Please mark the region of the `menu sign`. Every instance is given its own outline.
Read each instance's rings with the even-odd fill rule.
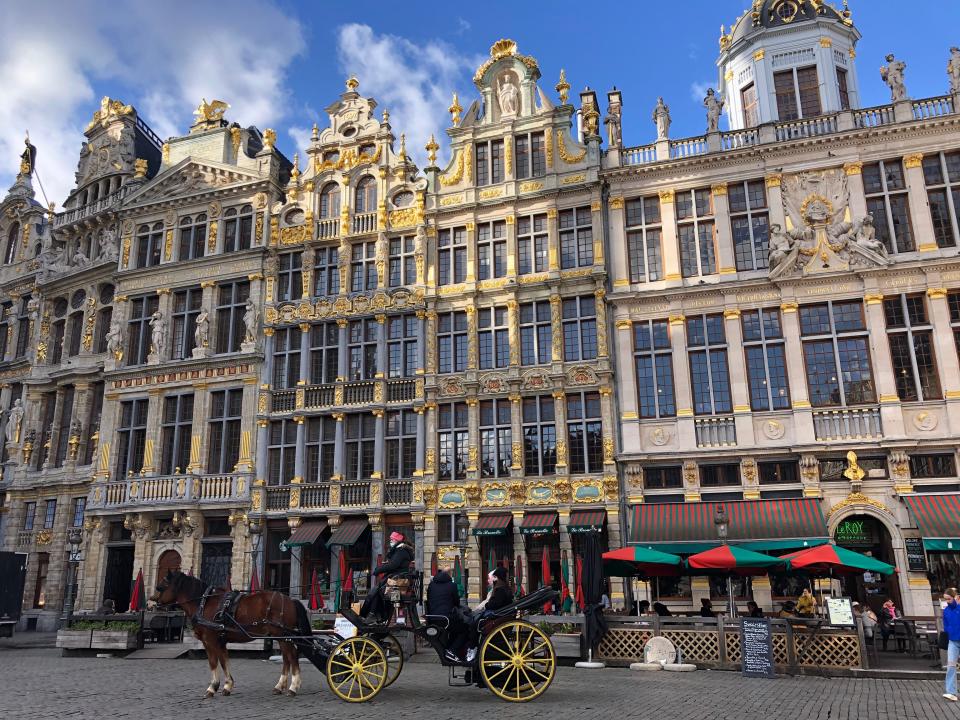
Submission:
[[[855,624],[852,608],[852,604],[850,598],[835,598],[831,597],[826,599],[829,620],[829,624],[836,626],[853,627]]]
[[[742,674],[747,677],[764,677],[771,678],[775,676],[773,659],[771,625],[769,618],[759,618],[741,617],[740,622],[740,632],[742,667]]]
[[[922,538],[905,538],[904,540],[907,557],[908,567],[908,571],[913,572],[927,572],[927,564]]]

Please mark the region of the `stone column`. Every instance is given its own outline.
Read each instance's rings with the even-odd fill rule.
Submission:
[[[166,327],[166,348],[156,348],[151,344],[148,360],[148,364],[161,364],[167,361],[171,356],[172,328],[171,318],[172,302],[172,292],[170,288],[160,288],[156,290],[158,297],[158,311],[161,315],[160,322]]]
[[[737,309],[726,309],[724,313],[729,372],[738,446],[751,447],[755,444],[746,361],[743,349],[743,339],[741,321],[741,311]]]
[[[477,252],[476,243],[477,235],[475,223],[469,220],[466,225],[467,261],[466,282],[470,283],[476,281],[477,259]]]
[[[414,473],[414,477],[422,477],[424,472],[425,444],[426,439],[425,434],[425,419],[424,414],[425,408],[422,406],[416,406],[413,411],[417,414],[416,425],[416,466]]]
[[[47,469],[54,466],[56,463],[60,432],[60,426],[62,421],[65,390],[63,386],[58,386],[56,390],[54,412],[50,428],[48,428],[48,439],[49,447],[43,465],[43,469]]]
[[[251,439],[251,427],[248,423],[250,418],[256,417],[259,413],[259,402],[257,390],[257,377],[247,377],[243,379],[242,400],[242,416],[245,420],[241,426],[241,437],[240,448],[236,471],[241,472],[251,472],[253,468],[253,449]]]
[[[209,203],[209,224],[207,236],[207,242],[206,255],[213,255],[222,254],[223,250],[223,239],[219,230],[219,226],[222,207],[219,201],[215,200]]]
[[[343,382],[347,379],[348,365],[348,330],[349,322],[343,318],[339,318],[337,322],[339,330],[338,341],[339,339],[338,350],[338,373],[337,382]]]
[[[377,314],[376,320],[378,324],[377,329],[377,347],[376,364],[377,364],[375,376],[376,380],[384,380],[387,376],[388,365],[387,344],[387,317],[383,314]]]
[[[517,237],[515,219],[514,214],[509,214],[506,218],[507,267],[506,272],[506,277],[516,277],[517,273],[517,266],[516,262],[517,250]]]
[[[608,224],[607,228],[611,255],[610,269],[612,273],[612,285],[615,292],[618,288],[630,286],[630,261],[625,226],[625,201],[623,196],[609,197],[608,204]]]
[[[375,418],[374,468],[371,478],[376,481],[383,480],[385,469],[385,425],[384,410],[381,408],[371,410]]]
[[[384,527],[382,514],[378,513],[372,513],[367,516],[371,527],[371,549],[370,566],[372,571],[376,565],[378,554],[384,554]]]
[[[201,381],[193,384],[194,400],[192,422],[192,431],[190,457],[190,465],[184,470],[189,474],[203,474],[206,469],[206,460],[209,454],[208,444],[209,440],[208,433],[205,432],[210,410],[210,398],[209,387],[206,382]]]
[[[471,303],[465,307],[468,328],[467,333],[468,337],[467,370],[476,370],[478,366],[478,343],[477,328],[476,307],[472,298]]]
[[[604,237],[602,218],[602,203],[599,196],[599,188],[594,194],[595,196],[591,203],[591,209],[593,244],[594,265],[598,265],[602,266],[605,264]]]
[[[479,400],[475,397],[467,397],[466,402],[468,409],[468,461],[466,471],[468,480],[475,480],[479,478],[479,468],[478,449],[480,445],[479,426],[479,411],[478,406]]]
[[[788,301],[781,304],[781,316],[785,341],[786,370],[791,394],[795,435],[795,442],[802,444],[813,443],[815,439],[811,403],[810,403],[799,323],[797,302]]]
[[[524,462],[522,420],[522,397],[518,394],[511,394],[509,398],[511,402],[511,434],[512,438],[510,476],[519,479],[523,478],[524,472]]]
[[[688,365],[686,342],[686,318],[682,315],[671,315],[669,319],[672,362],[677,412],[678,447],[696,447],[696,440],[692,393]]]
[[[859,161],[844,163],[843,169],[847,177],[847,182],[849,194],[849,207],[851,218],[855,220],[863,217],[867,213],[867,209],[862,174],[862,167],[863,163]]]
[[[563,342],[562,319],[562,300],[556,288],[552,288],[550,297],[551,315],[552,355],[552,362],[558,363],[563,361]]]
[[[426,322],[421,323],[425,327],[424,334],[425,342],[420,343],[425,346],[423,354],[425,373],[430,374],[436,373],[437,366],[436,349],[437,317],[437,313],[431,310],[425,313]]]
[[[935,237],[933,224],[922,166],[923,156],[922,152],[904,156],[903,163],[905,170],[905,182],[908,189],[908,200],[910,216],[917,248],[921,252],[933,252],[939,249]]]
[[[883,307],[884,296],[880,293],[865,292],[864,297],[866,308],[866,318],[872,358],[873,373],[883,424],[883,433],[885,437],[899,437],[904,434],[903,417],[896,385],[889,345],[886,333],[886,325]]]
[[[787,230],[785,213],[783,205],[781,184],[782,180],[781,174],[773,174],[765,176],[765,181],[767,197],[767,204],[769,215],[769,221],[771,228],[774,224],[779,225],[785,231]]]
[[[947,401],[947,411],[951,433],[960,432],[960,380],[960,363],[954,341],[949,308],[947,300],[947,287],[931,287],[927,291],[930,319],[934,329],[933,336],[936,352],[936,358],[944,397]]]
[[[556,390],[551,394],[554,400],[555,425],[557,441],[556,448],[556,475],[558,479],[569,476],[569,468],[568,459],[569,455],[567,426],[566,397],[564,391]]]
[[[83,329],[80,355],[89,355],[93,353],[94,334],[95,330],[98,311],[98,298],[89,296],[84,304]]]
[[[663,264],[663,278],[667,281],[682,281],[678,239],[676,226],[675,193],[673,189],[659,190],[661,217],[661,245]]]
[[[511,366],[518,367],[521,361],[520,352],[520,335],[519,328],[520,324],[519,309],[519,305],[514,296],[507,300],[509,330],[508,332],[510,351],[510,357],[509,362]]]
[[[548,241],[548,271],[559,271],[560,267],[559,262],[559,249],[558,212],[555,206],[547,209]]]
[[[617,400],[620,410],[620,424],[621,442],[623,448],[639,449],[641,445],[637,386],[633,352],[634,348],[633,324],[628,318],[620,318],[615,321],[616,334]]]
[[[302,299],[307,300],[312,297],[313,289],[313,276],[315,260],[315,250],[310,247],[305,247],[301,257]]]
[[[332,414],[336,422],[335,433],[334,464],[331,481],[338,482],[342,481],[344,472],[344,414],[339,412]],[[331,506],[334,505],[331,492]]]
[[[303,392],[302,388],[310,383],[310,370],[311,366],[310,357],[310,347],[311,325],[308,323],[300,323],[299,328],[301,332],[300,347],[299,379],[297,384],[300,391],[296,397],[298,409],[303,407]]]
[[[306,437],[305,418],[303,415],[296,415],[292,418],[296,424],[296,447],[295,456],[294,475],[290,483],[300,485],[304,480],[306,460],[305,454],[306,452],[305,447]]]
[[[425,412],[425,423],[426,427],[425,436],[424,474],[425,482],[430,483],[436,482],[436,478],[437,466],[436,462],[437,424],[437,404],[431,401],[424,404]]]
[[[717,247],[717,266],[719,275],[731,275],[737,272],[734,246],[732,232],[726,183],[718,183],[711,186]]]

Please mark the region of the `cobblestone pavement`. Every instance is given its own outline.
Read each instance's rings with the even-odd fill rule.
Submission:
[[[398,681],[368,704],[348,705],[334,698],[317,670],[305,662],[303,689],[298,697],[273,696],[270,691],[279,673],[279,665],[255,659],[235,659],[232,664],[237,686],[232,697],[201,698],[209,676],[205,660],[134,660],[60,657],[55,649],[0,650],[0,718],[110,718],[163,719],[322,718],[329,720],[424,718],[431,720],[550,717],[563,719],[629,717],[663,720],[820,720],[892,720],[960,718],[960,707],[941,699],[942,683],[928,680],[827,679],[816,677],[783,677],[772,680],[746,679],[734,672],[637,673],[622,669],[591,671],[562,667],[547,694],[531,703],[510,706],[483,689],[447,687],[446,670],[432,663],[408,663]]]

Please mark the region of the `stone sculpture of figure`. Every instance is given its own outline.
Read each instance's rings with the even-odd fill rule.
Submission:
[[[663,97],[658,97],[657,104],[653,112],[653,119],[657,128],[657,140],[667,139],[671,122],[669,108],[664,102]]]
[[[874,252],[886,257],[888,253],[886,247],[883,242],[876,238],[873,217],[871,214],[867,214],[860,222],[855,231],[855,242],[858,247]]]
[[[707,133],[718,132],[720,118],[725,102],[721,95],[715,92],[714,88],[709,88],[703,103],[707,110]]]
[[[76,267],[86,267],[90,264],[90,260],[84,253],[82,249],[78,247],[72,259],[72,264]]]
[[[101,231],[99,238],[99,256],[101,259],[114,261],[118,259],[119,251],[117,244],[117,237],[115,231],[109,228]]]
[[[167,330],[163,315],[160,311],[155,311],[150,319],[152,352],[159,356],[163,356],[166,350]]]
[[[508,72],[500,80],[498,84],[498,98],[502,116],[516,116],[519,110],[518,105],[519,93],[516,85],[513,84],[511,76]]]
[[[890,54],[885,57],[888,64],[880,69],[880,73],[882,80],[889,86],[891,93],[891,102],[898,102],[906,99],[906,90],[904,82],[904,75],[906,64],[902,61],[896,60],[894,54]]]
[[[203,348],[207,346],[209,341],[209,314],[206,308],[201,308],[195,322],[195,348]]]
[[[256,338],[258,319],[258,315],[257,310],[252,298],[247,298],[243,320],[245,327],[245,342],[255,342]]]
[[[123,351],[123,333],[122,326],[119,320],[114,319],[111,323],[107,338],[107,351],[117,359]]]
[[[793,250],[794,246],[794,241],[788,234],[784,233],[780,224],[775,223],[771,225],[769,236],[769,266],[771,270],[775,269],[785,261]]]
[[[17,398],[9,411],[5,429],[5,436],[7,444],[19,442],[21,425],[24,414],[21,398]]]
[[[955,46],[950,48],[950,58],[947,65],[947,71],[950,83],[950,91],[954,94],[960,94],[960,48]]]

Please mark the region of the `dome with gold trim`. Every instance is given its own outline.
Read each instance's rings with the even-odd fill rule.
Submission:
[[[820,19],[835,20],[847,26],[852,25],[851,13],[845,0],[841,9],[823,0],[754,0],[752,6],[735,21],[728,33],[724,33],[721,27],[720,50],[725,50],[736,41],[746,38],[762,29],[786,27],[805,22]]]

